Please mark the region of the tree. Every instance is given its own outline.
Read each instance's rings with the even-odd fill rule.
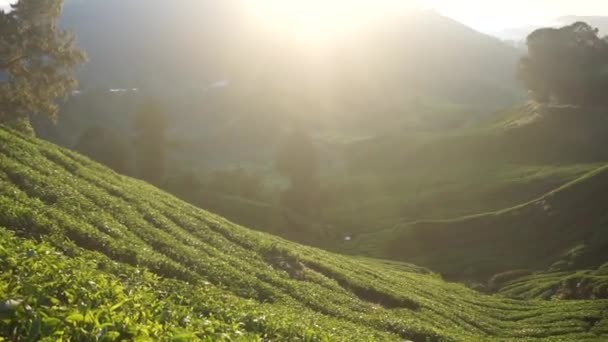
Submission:
[[[126,144],[112,132],[99,126],[95,125],[85,130],[79,139],[75,147],[76,150],[101,163],[111,168],[117,172],[124,174],[128,172],[128,150]]]
[[[0,123],[37,114],[43,114],[55,119],[58,112],[57,99],[68,95],[78,86],[73,73],[75,68],[86,60],[84,52],[77,48],[74,35],[69,31],[59,29],[58,22],[62,12],[63,0],[21,0],[12,6],[12,10],[8,12],[0,11]]]
[[[320,199],[319,162],[317,151],[309,134],[300,128],[296,128],[285,137],[280,147],[277,164],[278,171],[290,179],[290,188],[283,195],[282,201],[284,205],[301,214],[308,216],[318,216],[320,209],[319,203]]]
[[[160,102],[150,99],[143,104],[135,115],[133,123],[135,143],[136,165],[138,176],[154,185],[161,186],[165,172],[166,144],[166,131],[168,127],[168,121],[164,107]]]
[[[545,103],[555,101],[561,104],[588,105],[607,104],[608,100],[604,94],[608,83],[608,40],[598,37],[598,29],[594,28],[583,22],[579,22],[558,29],[552,28],[544,28],[536,30],[527,37],[528,55],[522,58],[519,65],[518,76],[525,86],[537,101]]]

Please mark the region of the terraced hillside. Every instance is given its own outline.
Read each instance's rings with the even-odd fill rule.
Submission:
[[[422,268],[405,264],[342,256],[303,246],[235,225],[222,218],[189,205],[140,181],[121,176],[81,156],[0,127],[0,340],[125,340],[284,340],[437,341],[508,340],[599,341],[608,339],[608,300],[558,301],[518,300],[480,294],[461,285],[449,283]]]
[[[465,129],[447,129],[431,131],[409,130],[399,126],[370,138],[350,143],[346,154],[350,167],[345,170],[338,168],[324,187],[333,197],[324,213],[329,223],[342,233],[341,240],[345,234],[361,235],[392,227],[400,223],[421,220],[446,219],[502,210],[535,199],[608,163],[608,149],[604,148],[608,143],[608,107],[585,108],[572,106],[552,106],[529,103],[502,113],[496,113],[488,122],[481,122]]]
[[[511,272],[506,272],[500,275],[493,277],[490,283],[491,289],[507,297],[521,299],[541,298],[546,299],[575,299],[608,298],[608,262],[600,267],[594,270],[563,271],[543,272],[532,272],[528,270],[522,270]]]
[[[419,263],[452,278],[485,279],[496,273],[527,268],[534,270],[569,271],[598,268],[608,261],[608,205],[605,200],[608,189],[608,166],[602,166],[547,194],[527,203],[504,210],[450,220],[422,221],[397,226],[391,229],[361,237],[355,248],[359,251],[367,251],[370,255],[387,256]]]

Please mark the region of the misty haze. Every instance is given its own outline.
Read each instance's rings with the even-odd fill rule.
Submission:
[[[601,1],[339,0],[0,0],[0,341],[608,341],[608,125],[608,4]]]

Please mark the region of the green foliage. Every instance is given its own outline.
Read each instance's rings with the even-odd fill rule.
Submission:
[[[15,117],[3,123],[6,125],[6,126],[16,130],[23,134],[29,135],[31,136],[35,136],[36,134],[33,127],[32,126],[29,117]]]
[[[552,28],[545,28],[536,30],[527,37],[528,55],[521,59],[518,74],[519,78],[532,93],[535,99],[544,103],[555,100],[561,104],[588,105],[606,104],[604,91],[608,85],[608,77],[606,73],[608,53],[608,40],[600,38],[598,34],[599,30],[583,22],[577,22],[573,24],[558,29]]]
[[[481,294],[458,284],[449,283],[423,269],[404,264],[343,256],[304,246],[240,227],[222,218],[189,205],[143,182],[119,175],[77,154],[0,127],[0,228],[0,258],[0,300],[3,312],[0,321],[0,337],[11,340],[18,336],[23,340],[142,340],[311,341],[415,341],[528,340],[569,341],[602,340],[608,336],[608,300],[585,301],[523,301]]]
[[[605,164],[608,159],[608,150],[602,147],[608,144],[608,116],[605,107],[591,108],[559,107],[531,103],[503,113],[494,120],[465,130],[403,133],[402,129],[393,133],[347,145],[346,156],[348,167],[332,169],[323,179],[323,188],[329,195],[323,217],[342,238],[347,235],[356,236],[385,230],[412,221],[448,219],[509,208],[541,196]],[[377,236],[366,238],[369,246],[334,241],[334,246],[347,249],[350,253],[378,253],[372,249],[385,247],[380,244],[372,246],[376,241],[394,239],[395,235],[387,234],[384,239]]]
[[[156,100],[152,99],[147,99],[141,106],[133,119],[133,127],[135,135],[134,147],[135,148],[137,175],[143,179],[155,185],[161,185],[164,179],[165,175],[167,147],[166,136],[166,131],[169,124],[166,111],[162,104]]]
[[[289,178],[294,188],[304,187],[310,185],[318,176],[319,163],[318,154],[309,133],[298,127],[288,134],[281,143],[277,163],[277,170]]]
[[[608,166],[602,166],[546,194],[521,205],[502,210],[446,220],[425,220],[399,225],[391,229],[361,237],[357,244],[372,241],[382,241],[384,248],[372,250],[374,256],[387,257],[387,253],[394,258],[423,265],[454,279],[473,279],[485,281],[493,275],[515,269],[530,268],[537,270],[572,270],[598,267],[607,261],[605,251],[608,241],[608,235],[605,230],[607,206],[602,199],[608,173]]]
[[[44,339],[114,341],[127,340],[216,341],[260,341],[262,337],[281,339],[299,336],[282,327],[266,323],[265,313],[256,309],[247,301],[231,296],[209,284],[198,287],[159,278],[145,270],[131,267],[117,266],[103,256],[85,252],[81,257],[69,258],[47,245],[17,238],[4,229],[0,227],[0,301],[0,336],[11,339],[25,338],[29,341]],[[323,339],[321,334],[303,332],[311,340]]]
[[[318,218],[320,214],[320,206],[319,159],[318,153],[309,133],[298,127],[291,132],[284,139],[281,144],[277,161],[277,170],[290,180],[291,187],[284,192],[282,196],[282,205],[305,216],[314,218]]]
[[[596,270],[587,270],[563,272],[541,272],[527,275],[523,274],[512,279],[508,279],[501,283],[497,291],[502,295],[519,299],[558,299],[563,300],[608,298],[608,274],[600,268]]]
[[[213,173],[208,181],[206,181],[205,187],[216,193],[255,200],[259,200],[263,199],[263,179],[257,174],[252,171],[249,171],[243,168],[233,168],[235,169],[222,170],[218,170]]]
[[[126,174],[129,169],[128,159],[129,155],[129,150],[127,146],[117,135],[110,131],[99,126],[92,126],[83,132],[74,148],[81,153],[111,168],[115,171],[121,173]]]
[[[45,114],[55,118],[58,111],[55,99],[69,95],[75,88],[77,83],[73,76],[73,69],[85,61],[85,54],[76,47],[74,36],[71,32],[59,29],[58,24],[62,9],[63,0],[21,0],[12,6],[12,12],[0,12],[0,67],[0,121],[6,121],[15,117],[21,117],[37,114]]]

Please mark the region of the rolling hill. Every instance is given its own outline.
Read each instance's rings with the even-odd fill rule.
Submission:
[[[318,50],[303,46],[280,30],[268,30],[250,18],[251,14],[243,10],[243,0],[187,0],[176,2],[160,0],[131,0],[127,3],[117,0],[66,0],[62,25],[73,30],[91,59],[79,72],[82,95],[72,98],[63,109],[63,114],[55,133],[54,142],[72,141],[91,125],[91,119],[98,125],[114,130],[117,123],[127,123],[134,104],[147,97],[154,96],[164,101],[172,116],[171,135],[187,151],[196,156],[191,162],[196,168],[203,168],[214,162],[221,165],[246,162],[265,163],[269,159],[281,128],[290,124],[294,116],[323,134],[327,131],[369,130],[417,120],[434,127],[448,120],[458,122],[475,119],[471,113],[486,113],[515,104],[523,96],[513,76],[519,53],[499,40],[475,31],[436,12],[420,10],[387,15],[386,20],[372,23]],[[419,116],[414,107],[417,102],[452,104],[466,109],[446,119],[444,111]],[[108,93],[111,88],[138,89],[138,92]],[[217,151],[209,145],[221,145],[222,151]]]
[[[421,147],[424,151],[416,161],[427,166],[451,165],[445,171],[457,176],[442,178],[453,183],[457,196],[439,192],[430,197],[429,204],[444,203],[443,216],[397,222],[392,227],[363,233],[352,242],[344,245],[345,251],[412,262],[432,269],[452,280],[485,283],[489,289],[515,298],[608,298],[608,286],[605,275],[608,241],[605,195],[608,184],[607,154],[605,149],[607,122],[606,108],[584,108],[572,106],[540,106],[532,104],[516,110],[484,128],[431,142]],[[486,209],[448,219],[447,212],[476,202],[483,202]],[[529,167],[531,174],[521,174],[521,187],[517,186],[518,182],[504,176],[523,167]],[[468,165],[478,172],[459,172],[462,165]],[[425,206],[417,205],[419,211],[425,211]],[[472,178],[471,182],[463,181],[463,177]]]
[[[608,337],[608,301],[604,300],[517,300],[495,295],[485,295],[458,284],[448,283],[426,269],[407,264],[339,255],[304,246],[238,226],[220,217],[187,204],[143,182],[119,175],[77,154],[0,126],[0,340],[76,340],[93,339],[107,341],[130,339],[187,341],[202,340],[267,341],[271,340],[446,341],[497,340],[599,341]]]
[[[391,256],[404,260],[410,260],[431,268],[451,278],[472,277],[486,278],[494,274],[510,270],[526,268],[541,270],[552,267],[556,270],[572,270],[598,267],[607,261],[608,234],[605,226],[607,209],[602,199],[608,185],[608,167],[601,167],[573,181],[530,202],[508,209],[449,220],[421,221],[399,226],[393,230],[370,234],[361,240],[382,244],[387,243],[391,246],[386,249]]]
[[[242,0],[214,1],[209,0],[170,2],[159,0],[132,0],[127,3],[116,0],[67,0],[62,24],[75,31],[83,48],[90,54],[91,60],[82,72],[81,80],[86,87],[105,86],[118,88],[147,87],[161,90],[165,93],[178,94],[193,90],[201,91],[218,80],[228,80],[231,87],[240,87],[244,92],[262,88],[265,92],[283,95],[274,103],[287,102],[281,109],[288,110],[290,101],[299,101],[303,108],[319,108],[320,99],[330,96],[328,102],[343,106],[345,110],[356,111],[358,102],[365,102],[368,109],[397,99],[394,94],[411,96],[420,95],[433,96],[461,103],[512,103],[518,91],[513,71],[519,56],[518,51],[497,40],[433,11],[414,9],[388,15],[359,29],[316,51],[310,51],[285,32],[266,28],[251,17]],[[319,94],[317,90],[331,88],[327,94]],[[369,75],[374,75],[375,81],[369,82]],[[486,94],[483,98],[475,95]]]
[[[365,234],[413,221],[445,219],[497,211],[533,200],[608,163],[608,154],[603,147],[607,144],[608,119],[606,108],[589,108],[545,106],[529,102],[529,104],[496,114],[493,118],[464,129],[447,129],[423,132],[397,127],[391,131],[345,145],[343,156],[346,166],[327,177],[326,188],[329,194],[336,194],[329,203],[326,213],[327,220],[344,234]]]

